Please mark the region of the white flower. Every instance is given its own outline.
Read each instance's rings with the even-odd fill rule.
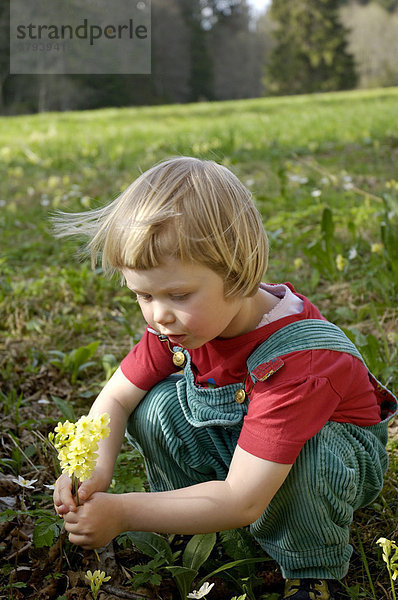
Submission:
[[[214,583],[210,584],[206,581],[200,588],[198,591],[194,590],[193,592],[188,594],[187,597],[189,599],[198,599],[202,598],[209,593],[212,588],[214,585]]]
[[[317,189],[316,189],[312,191],[311,194],[312,197],[316,198],[320,197],[322,193],[321,190]]]
[[[352,247],[349,252],[348,258],[350,259],[348,260],[352,260],[356,258],[358,254],[356,248],[354,247]]]
[[[304,176],[296,174],[292,173],[294,174],[288,174],[288,177],[290,181],[294,183],[305,184],[308,182],[308,178]]]
[[[55,488],[55,484],[49,484],[51,485],[45,484],[44,483],[44,487],[50,490],[54,490]]]
[[[37,479],[29,480],[24,479],[23,477],[19,475],[18,478],[19,479],[12,479],[12,481],[16,483],[22,487],[26,489],[34,489],[34,485],[33,484],[37,482]]]

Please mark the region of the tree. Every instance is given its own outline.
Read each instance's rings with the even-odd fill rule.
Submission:
[[[152,74],[151,79],[155,96],[158,102],[186,102],[190,97],[189,81],[191,73],[190,46],[191,42],[189,29],[181,13],[178,0],[152,0]]]
[[[251,24],[250,13],[246,0],[242,0],[231,5],[223,10],[217,8],[217,3],[213,8],[214,22],[210,32],[210,39],[211,55],[213,59],[213,83],[214,97],[218,100],[257,97],[262,95],[262,64],[264,60],[264,49],[263,38]]]
[[[398,84],[398,11],[391,13],[384,9],[380,3],[373,2],[366,4],[352,1],[341,8],[342,21],[349,29],[349,48],[355,59],[359,80],[359,87],[365,88],[385,86],[393,86]]]
[[[206,8],[206,3],[201,0],[178,0],[182,17],[189,31],[190,47],[189,51],[190,63],[190,69],[189,84],[190,94],[189,101],[195,101],[204,99],[207,100],[212,99],[213,95],[212,90],[212,62],[209,50],[208,37],[209,32],[205,24],[204,12]]]
[[[0,2],[0,113],[2,112],[5,104],[4,91],[5,82],[9,76],[9,22],[10,18],[9,11],[9,4],[4,2]]]
[[[276,44],[271,54],[266,77],[269,92],[280,94],[288,94],[321,92],[353,88],[356,84],[356,75],[353,57],[348,52],[346,39],[347,31],[339,21],[339,12],[340,0],[274,0],[271,9],[271,16],[276,25],[274,32]]]
[[[3,83],[3,113],[9,114],[55,110],[93,109],[108,106],[121,106],[219,99],[229,99],[261,96],[263,92],[262,81],[263,66],[270,49],[269,23],[265,18],[254,20],[249,10],[247,0],[152,0],[152,73],[147,75],[124,74],[76,74],[42,75],[34,74],[9,75],[9,25],[8,0],[0,0],[0,48],[4,50],[0,57],[0,112],[1,108],[1,88]],[[74,2],[81,4],[82,0],[70,0],[65,6],[65,10],[70,10]]]
[[[381,6],[381,7],[389,12],[395,12],[398,8],[398,0],[357,0],[357,4],[364,6],[371,4],[376,4]],[[351,0],[341,0],[341,7],[346,5],[351,4]]]

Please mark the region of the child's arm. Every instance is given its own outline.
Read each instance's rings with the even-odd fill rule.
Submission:
[[[75,512],[65,515],[65,526],[70,535],[70,541],[85,548],[101,547],[121,532],[129,530],[187,534],[203,533],[235,528],[247,525],[255,520],[262,514],[290,471],[292,465],[280,464],[258,458],[237,447],[233,457],[228,475],[225,481],[211,481],[172,491],[152,493],[130,493],[118,495],[97,493]],[[112,519],[108,518],[111,513]]]
[[[111,482],[116,459],[122,443],[128,418],[144,396],[146,392],[133,385],[123,374],[120,367],[104,387],[90,409],[90,415],[95,416],[107,412],[110,416],[110,436],[100,442],[96,467],[91,477],[82,483],[79,489],[79,500],[84,503],[94,492],[107,490]],[[54,504],[57,512],[61,515],[77,509],[71,490],[71,480],[67,475],[63,475],[56,481],[54,496]]]

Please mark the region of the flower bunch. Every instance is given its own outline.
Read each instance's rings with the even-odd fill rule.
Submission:
[[[393,582],[398,578],[398,547],[395,541],[384,538],[379,538],[376,543],[382,548],[383,552],[383,559],[386,564],[390,579],[391,583],[393,598],[395,600],[396,596]]]
[[[94,600],[96,600],[99,590],[103,582],[109,581],[112,577],[106,575],[105,571],[95,570],[93,574],[89,569],[86,573],[85,577],[90,583],[90,588],[93,595]]]
[[[62,472],[74,477],[81,482],[89,478],[94,470],[98,455],[97,453],[99,440],[108,437],[110,432],[109,426],[110,418],[106,412],[96,417],[82,416],[75,424],[68,421],[58,424],[53,433],[49,433],[49,439],[58,451],[58,457]]]

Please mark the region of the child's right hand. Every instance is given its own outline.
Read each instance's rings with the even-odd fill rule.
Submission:
[[[55,488],[53,496],[54,505],[55,509],[59,516],[62,516],[67,513],[76,511],[77,506],[75,497],[72,494],[72,479],[66,474],[62,474],[55,483]],[[107,490],[109,483],[105,480],[103,475],[99,469],[95,469],[90,478],[84,481],[79,487],[79,503],[82,504],[95,492]]]

